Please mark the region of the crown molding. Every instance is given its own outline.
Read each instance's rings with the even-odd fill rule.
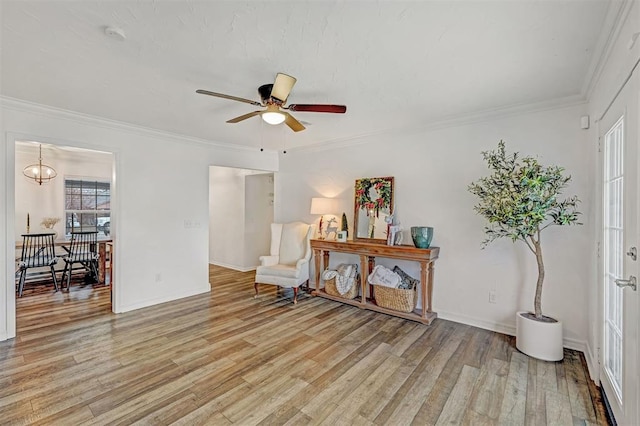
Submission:
[[[629,15],[633,5],[633,0],[611,0],[603,26],[603,30],[600,34],[594,50],[594,54],[585,78],[581,92],[586,100],[590,99],[601,77],[603,71],[608,60],[619,37],[621,31]]]
[[[342,138],[328,139],[308,146],[287,148],[287,152],[318,152],[350,146],[371,143],[370,138],[392,134],[410,134],[478,123],[512,116],[563,108],[586,103],[586,99],[580,95],[571,96],[533,103],[518,104],[460,115],[445,117],[414,126],[402,127],[392,127]],[[89,124],[106,129],[123,131],[143,136],[159,138],[170,142],[182,144],[187,143],[238,152],[256,152],[256,148],[244,146],[226,144],[154,129],[67,110],[0,95],[0,108],[36,114],[51,118],[70,121],[83,125]],[[277,150],[264,149],[264,152],[287,155]]]
[[[587,100],[581,95],[575,95],[535,103],[517,104],[499,108],[484,110],[467,114],[446,117],[414,126],[402,127],[394,127],[337,139],[329,140],[308,146],[291,148],[287,152],[317,152],[370,143],[370,138],[392,134],[400,134],[405,135],[428,132],[447,128],[456,127],[496,120],[509,117],[564,108],[586,104]]]
[[[113,153],[90,149],[81,149],[73,148],[63,145],[57,145],[44,142],[34,142],[25,137],[25,139],[16,140],[15,154],[19,153],[27,156],[31,155],[37,158],[38,152],[38,145],[42,145],[43,157],[47,157],[48,162],[60,161],[61,160],[80,159],[86,161],[91,161],[111,164],[113,161]]]
[[[245,146],[228,144],[179,134],[109,119],[32,102],[20,99],[4,96],[0,96],[0,106],[4,109],[36,114],[50,118],[70,121],[78,124],[85,125],[89,124],[93,126],[111,130],[116,130],[134,134],[141,136],[158,138],[170,142],[182,144],[187,143],[201,146],[214,147],[228,151],[253,152],[257,152],[256,148]],[[277,153],[277,150],[264,149],[264,152]]]

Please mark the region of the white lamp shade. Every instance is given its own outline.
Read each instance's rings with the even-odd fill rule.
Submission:
[[[273,125],[277,125],[285,121],[285,115],[279,112],[266,112],[261,115],[263,120],[269,124]]]
[[[335,200],[330,198],[311,198],[311,205],[310,214],[324,215],[325,214],[332,214],[336,211],[335,204]]]

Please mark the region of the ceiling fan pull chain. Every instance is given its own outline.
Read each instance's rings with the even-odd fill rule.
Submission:
[[[287,132],[284,131],[284,127],[281,127],[281,132],[283,135],[282,139],[283,143],[283,154],[286,154],[287,152],[286,148],[287,144],[286,145],[287,139]]]
[[[264,150],[264,121],[263,123],[261,119],[260,130],[260,151],[263,152]]]

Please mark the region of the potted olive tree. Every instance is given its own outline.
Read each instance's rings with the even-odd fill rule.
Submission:
[[[476,212],[486,218],[489,222],[485,229],[487,237],[483,243],[483,248],[489,243],[500,238],[510,238],[513,242],[521,240],[536,257],[538,272],[534,302],[534,312],[518,312],[516,316],[516,345],[519,350],[531,356],[548,361],[561,360],[563,356],[562,333],[562,322],[542,314],[542,292],[545,273],[541,241],[542,231],[555,225],[579,225],[577,206],[580,200],[575,196],[560,201],[559,196],[570,180],[572,176],[564,176],[564,168],[556,166],[542,166],[535,157],[519,158],[518,153],[507,155],[505,151],[505,143],[500,141],[496,150],[482,152],[491,174],[469,185],[468,190],[479,197],[479,202],[474,208]]]

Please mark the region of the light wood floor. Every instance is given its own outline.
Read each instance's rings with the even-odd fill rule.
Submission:
[[[107,288],[72,288],[72,293],[40,293],[18,299],[18,338],[0,343],[0,424],[202,424],[215,425],[238,424],[338,424],[415,425],[448,424],[551,425],[606,424],[597,389],[588,379],[582,354],[566,350],[563,363],[535,361],[516,351],[511,337],[439,319],[428,326],[302,294],[297,307],[290,302],[291,292],[277,293],[272,286],[261,286],[261,297],[253,300],[253,274],[211,267],[212,293],[114,316],[109,310],[109,294]]]

